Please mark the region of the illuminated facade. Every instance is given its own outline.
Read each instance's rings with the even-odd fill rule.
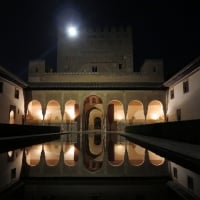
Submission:
[[[30,90],[30,98],[28,97],[25,104],[26,112],[26,123],[31,124],[61,124],[64,130],[68,129],[70,125],[75,130],[94,130],[98,129],[105,130],[122,130],[126,124],[136,124],[157,122],[161,122],[165,121],[165,91],[162,85],[163,81],[163,65],[162,60],[146,60],[142,66],[140,72],[134,72],[133,68],[133,51],[132,30],[131,27],[107,29],[109,28],[90,30],[92,29],[85,29],[80,33],[80,37],[74,39],[68,38],[65,34],[60,31],[58,35],[57,73],[45,66],[45,61],[42,60],[30,61],[28,79]]]

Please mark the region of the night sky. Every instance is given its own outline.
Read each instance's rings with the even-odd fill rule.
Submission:
[[[0,65],[19,76],[26,81],[27,75],[28,64],[30,60],[39,59],[46,59],[47,64],[55,68],[56,64],[57,29],[70,22],[74,22],[80,26],[97,25],[95,26],[116,25],[133,25],[134,56],[134,65],[135,71],[139,69],[145,59],[150,58],[163,59],[165,70],[165,78],[168,78],[200,55],[200,7],[198,1],[154,0],[124,0],[120,1],[114,0],[76,0],[67,1],[61,0],[33,0],[19,1],[8,0],[0,2]]]

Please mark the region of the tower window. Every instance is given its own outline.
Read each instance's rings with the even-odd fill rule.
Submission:
[[[92,72],[97,72],[97,66],[92,66]]]

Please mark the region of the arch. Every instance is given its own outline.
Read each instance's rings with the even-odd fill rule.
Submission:
[[[42,144],[37,144],[39,145],[33,145],[29,147],[25,148],[26,162],[29,166],[37,166],[39,164],[42,150]]]
[[[63,121],[65,122],[67,127],[65,128],[68,130],[77,130],[78,128],[78,126],[80,122],[80,115],[79,104],[74,100],[70,100],[66,102],[65,105],[63,117]]]
[[[37,123],[35,124],[39,123],[42,123],[43,118],[42,109],[41,103],[37,100],[34,100],[30,101],[27,108],[26,118],[25,122],[26,120],[26,123],[34,124]]]
[[[163,164],[165,162],[165,158],[160,156],[153,152],[148,150],[148,154],[150,163],[155,166],[159,166]]]
[[[107,109],[107,115],[108,125],[110,126],[107,126],[110,131],[122,130],[124,126],[125,120],[124,106],[123,105],[121,102],[122,101],[117,100],[113,100],[109,102]]]
[[[55,100],[50,100],[47,105],[46,110],[45,116],[44,119],[45,123],[50,124],[57,123],[61,123],[62,119],[61,112],[61,108],[59,102]]]
[[[101,118],[99,117],[95,117],[94,120],[94,129],[101,129]]]
[[[65,103],[65,108],[64,113],[63,120],[68,121],[72,121],[76,119],[80,112],[79,110],[79,106],[76,102],[75,100],[70,100]]]
[[[84,102],[83,111],[83,118],[82,116],[83,124],[83,130],[89,130],[102,129],[104,125],[103,121],[104,117],[103,105],[102,100],[99,96],[95,95],[91,95],[87,97],[86,98]],[[95,127],[95,120],[97,120],[98,118],[98,125],[101,125],[101,127]]]
[[[45,160],[47,165],[50,166],[56,166],[58,163],[60,158],[61,146],[61,142],[59,141],[50,141],[52,142],[47,142],[42,146],[44,146]]]
[[[164,122],[164,113],[163,106],[161,102],[157,100],[152,100],[148,105],[146,120],[147,123],[163,122]]]
[[[134,166],[140,166],[144,163],[145,159],[145,148],[141,147],[141,146],[131,142],[130,141],[127,145],[127,149],[128,157],[130,164]]]
[[[144,107],[142,102],[138,100],[133,100],[129,102],[128,107],[127,113],[126,120],[128,123],[129,124],[141,124],[145,123]]]

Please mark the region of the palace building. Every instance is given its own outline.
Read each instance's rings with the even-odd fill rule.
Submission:
[[[122,27],[86,28],[79,31],[79,36],[72,38],[68,37],[61,29],[58,33],[57,58],[57,67],[47,66],[45,60],[31,60],[28,67],[28,78],[27,82],[21,80],[16,76],[2,67],[0,69],[0,102],[1,108],[0,123],[7,124],[16,124],[46,126],[59,126],[62,133],[72,133],[67,136],[63,136],[60,141],[27,147],[24,151],[18,150],[1,154],[0,160],[8,163],[8,176],[0,175],[0,191],[20,179],[21,168],[16,166],[21,162],[26,176],[35,177],[50,177],[54,176],[61,177],[94,177],[105,177],[109,176],[118,177],[126,176],[137,177],[153,177],[166,176],[176,169],[176,177],[172,174],[173,179],[186,188],[188,188],[183,179],[189,172],[190,176],[190,189],[195,195],[200,196],[196,188],[200,182],[199,176],[192,172],[132,142],[128,141],[119,135],[111,133],[117,132],[121,134],[126,126],[132,126],[185,120],[200,119],[199,105],[200,99],[200,87],[198,83],[200,76],[200,57],[193,61],[168,80],[164,80],[164,62],[159,59],[145,59],[139,71],[134,70],[134,48],[132,26]],[[177,171],[181,174],[177,178]],[[8,161],[4,160],[9,157]]]

